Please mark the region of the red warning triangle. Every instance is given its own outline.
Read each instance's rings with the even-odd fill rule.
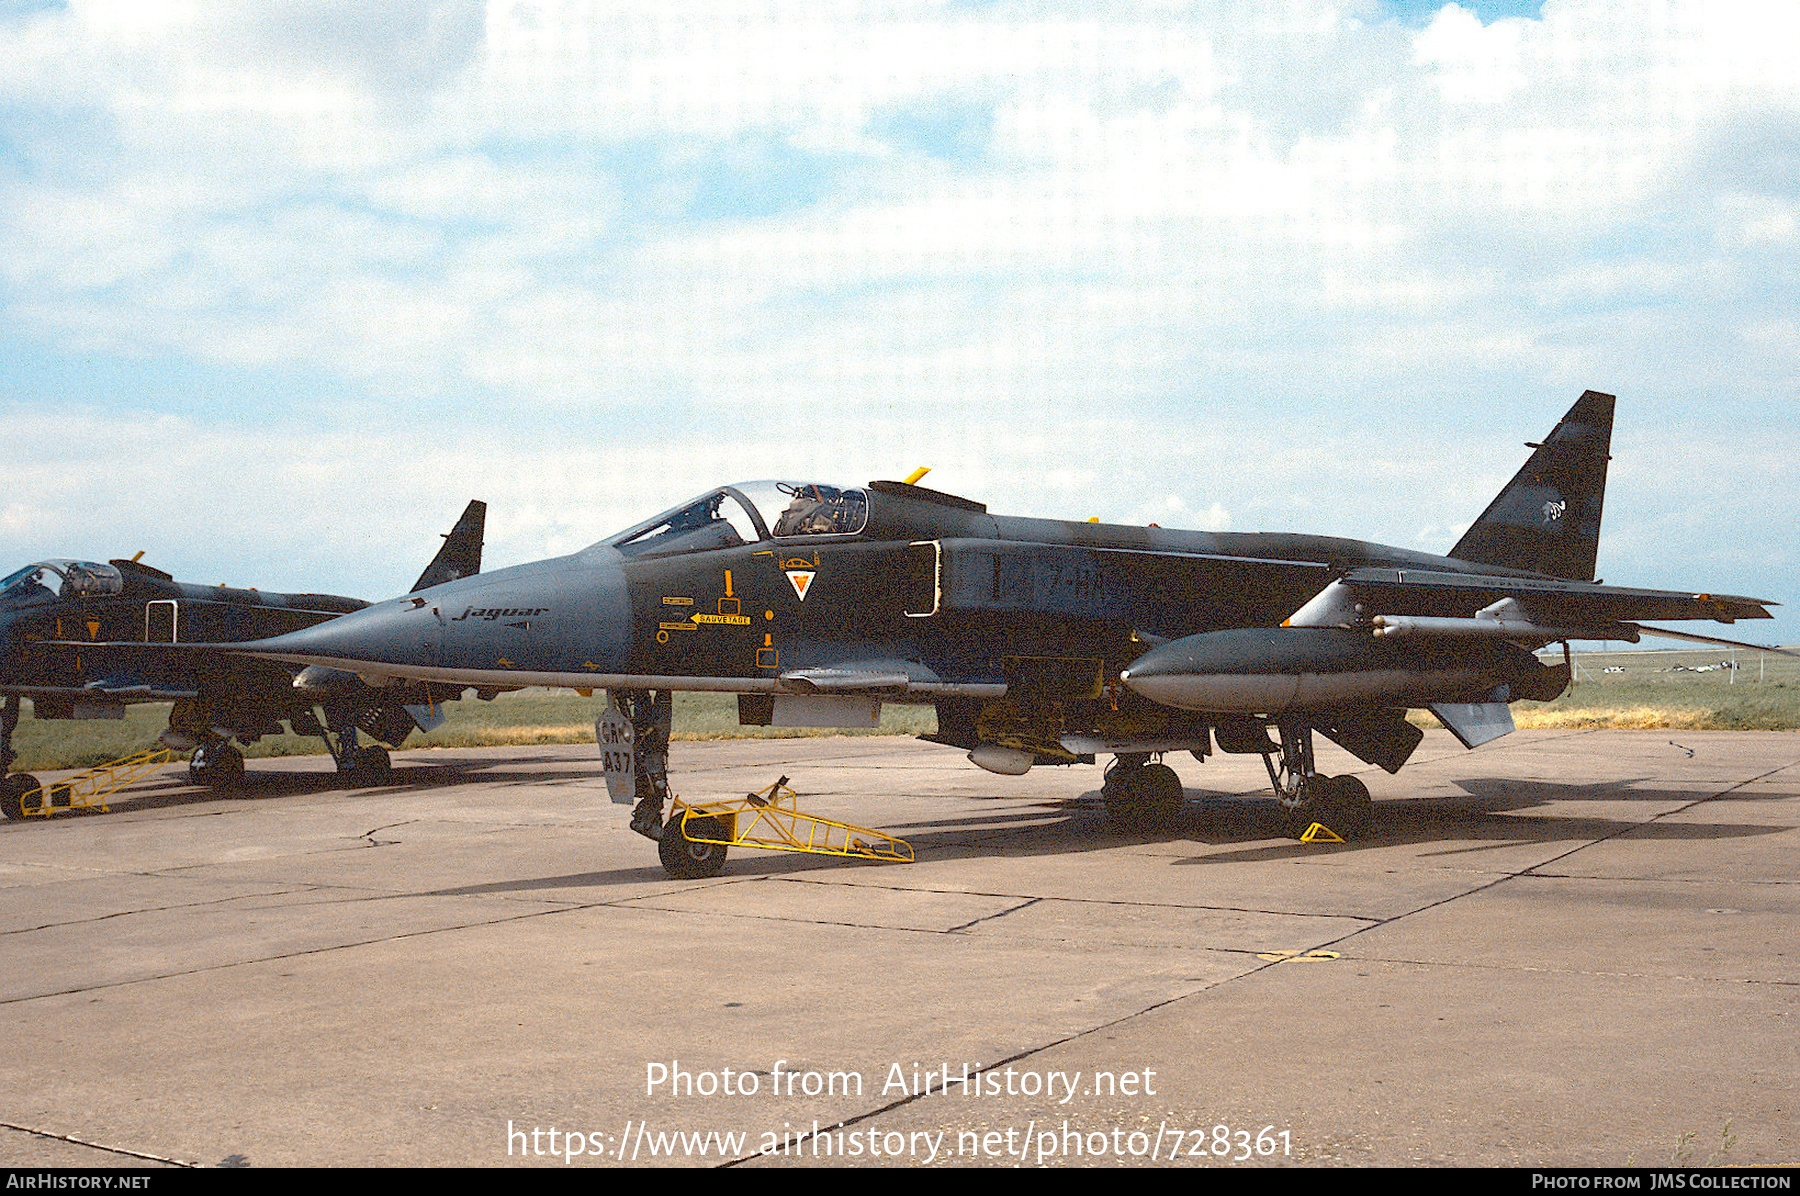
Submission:
[[[785,573],[799,600],[804,601],[816,576],[816,571],[806,570],[790,570]]]

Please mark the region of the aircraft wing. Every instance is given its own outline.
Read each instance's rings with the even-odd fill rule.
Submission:
[[[1711,619],[1728,623],[1740,618],[1772,618],[1767,609],[1774,601],[1740,596],[1637,589],[1543,577],[1520,577],[1389,568],[1352,569],[1340,579],[1349,588],[1394,607],[1396,613],[1446,613],[1446,607],[1484,606],[1511,597],[1548,618],[1585,624],[1640,619]]]
[[[779,679],[783,688],[806,694],[820,693],[859,692],[904,689],[912,679],[905,671],[888,671],[877,668],[836,667],[791,670],[780,675]]]
[[[143,683],[119,681],[97,681],[85,686],[0,685],[0,694],[30,698],[57,698],[106,704],[135,702],[192,700],[198,696],[198,691]]]
[[[1639,589],[1545,577],[1497,575],[1369,566],[1348,571],[1333,585],[1341,591],[1322,606],[1341,611],[1353,602],[1381,634],[1501,635],[1512,638],[1621,640],[1635,642],[1644,633],[1776,652],[1780,649],[1689,632],[1670,631],[1645,625],[1642,620],[1710,620],[1729,624],[1741,619],[1771,618],[1771,600],[1732,595]],[[1295,617],[1296,625],[1329,621]]]
[[[923,698],[955,694],[965,696],[1000,697],[1007,689],[1005,681],[946,681],[922,666],[889,661],[839,663],[829,667],[802,668],[785,671],[777,678],[776,691],[800,695],[858,695]]]

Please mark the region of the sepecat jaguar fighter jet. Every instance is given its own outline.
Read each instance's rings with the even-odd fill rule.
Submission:
[[[1174,814],[1181,782],[1159,758],[1169,752],[1260,754],[1293,833],[1319,824],[1346,838],[1365,829],[1371,796],[1355,776],[1322,777],[1314,765],[1314,731],[1371,765],[1397,772],[1424,736],[1406,711],[1428,709],[1469,748],[1512,731],[1511,702],[1554,699],[1569,682],[1568,662],[1544,664],[1534,650],[1575,639],[1636,641],[1643,632],[1731,643],[1647,626],[1641,621],[1768,618],[1767,599],[1611,587],[1593,580],[1615,399],[1587,391],[1447,556],[1313,535],[1214,533],[997,516],[980,503],[903,481],[846,487],[807,482],[759,482],[721,487],[571,555],[454,581],[251,646],[265,658],[397,679],[479,687],[539,685],[612,691],[601,746],[626,745],[634,828],[662,842],[664,864],[685,875],[708,874],[724,859],[721,844],[689,841],[691,822],[663,821],[670,690],[736,692],[742,724],[872,726],[883,701],[934,705],[937,742],[964,749],[975,764],[1003,775],[1113,756],[1101,793],[1114,820],[1151,825]]]
[[[196,784],[234,784],[244,773],[240,744],[281,732],[284,719],[294,733],[319,737],[331,748],[340,771],[361,784],[384,780],[389,769],[386,749],[359,741],[359,731],[391,746],[442,721],[440,695],[422,685],[373,688],[351,673],[332,669],[301,670],[217,651],[218,644],[254,640],[314,625],[369,606],[362,600],[325,594],[289,594],[182,582],[133,558],[105,563],[54,559],[24,566],[0,580],[0,773],[7,773],[15,758],[12,740],[27,699],[37,720],[123,718],[127,704],[172,702],[163,746],[193,753],[189,771]],[[471,501],[416,585],[422,589],[479,573],[486,506]],[[14,820],[49,808],[36,778],[21,772],[0,776],[0,810]]]

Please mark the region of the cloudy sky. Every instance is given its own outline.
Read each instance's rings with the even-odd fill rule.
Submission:
[[[102,559],[134,553],[184,579],[382,597],[405,590],[469,497],[488,501],[490,568],[572,550],[720,481],[796,474],[855,483],[933,466],[929,483],[1013,513],[1223,529],[1316,531],[1443,552],[1584,388],[1620,395],[1600,570],[1613,583],[1755,594],[1793,603],[1779,624],[1739,628],[1748,637],[1799,641],[1800,417],[1800,6],[1785,0],[1337,0],[0,0],[0,568],[54,555]]]

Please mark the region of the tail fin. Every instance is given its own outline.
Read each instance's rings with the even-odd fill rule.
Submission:
[[[1449,553],[1452,558],[1478,563],[1513,568],[1585,582],[1594,578],[1615,399],[1612,395],[1587,390],[1540,445],[1529,445],[1536,451]]]
[[[486,504],[479,501],[471,501],[436,555],[412,588],[413,592],[480,572],[484,535]]]

